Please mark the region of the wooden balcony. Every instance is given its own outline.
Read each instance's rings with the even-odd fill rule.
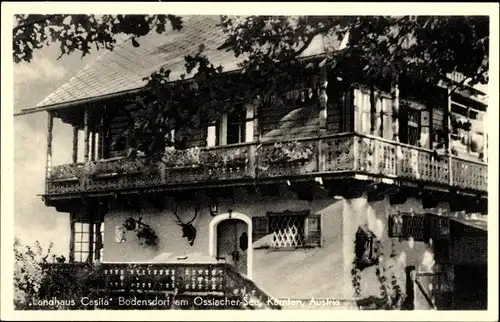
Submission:
[[[56,166],[51,168],[46,183],[46,195],[53,198],[64,198],[68,195],[84,193],[95,194],[126,190],[155,189],[173,189],[197,186],[240,185],[288,179],[296,179],[319,176],[334,178],[340,175],[344,176],[358,174],[379,178],[393,180],[395,184],[407,182],[421,183],[482,193],[487,192],[487,164],[446,155],[436,155],[433,151],[365,135],[347,133],[297,140],[298,144],[292,146],[295,150],[290,153],[288,142],[273,142],[249,143],[213,148],[200,148],[195,163],[150,162],[143,158],[123,158],[95,161],[84,164],[79,163]]]
[[[224,263],[163,263],[141,264],[117,263],[102,263],[95,266],[82,263],[69,264],[65,263],[43,264],[47,279],[41,285],[41,297],[49,299],[56,297],[61,298],[74,297],[78,298],[88,296],[94,298],[99,297],[109,299],[120,297],[124,298],[149,299],[164,299],[163,303],[152,307],[150,303],[143,306],[134,305],[127,307],[111,301],[101,308],[112,309],[223,309],[281,309],[280,305],[276,304],[273,297],[265,292],[252,281],[239,273],[231,265]],[[197,304],[193,301],[195,297],[211,299],[229,299],[233,301],[214,307]],[[68,309],[82,309],[74,306]],[[176,306],[174,299],[178,300]]]

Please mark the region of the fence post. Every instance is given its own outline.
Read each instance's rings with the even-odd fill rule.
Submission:
[[[415,310],[415,276],[416,278],[415,271],[415,266],[408,266],[405,268],[406,282],[406,297],[404,301],[402,306],[402,310]]]

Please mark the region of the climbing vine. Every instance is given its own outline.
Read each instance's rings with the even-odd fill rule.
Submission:
[[[354,291],[354,297],[358,299],[357,303],[360,308],[365,309],[401,310],[405,296],[400,285],[395,272],[396,267],[395,262],[396,255],[395,248],[395,241],[391,240],[391,248],[389,264],[385,264],[383,247],[380,241],[376,239],[374,247],[378,250],[378,260],[374,263],[377,280],[379,284],[380,294],[379,296],[373,296],[363,297],[361,286],[362,274],[356,258],[353,262],[353,267],[351,271],[352,279],[352,284]]]
[[[155,247],[158,245],[159,238],[153,228],[146,224],[142,222],[142,216],[137,220],[129,216],[125,221],[122,226],[125,230],[130,231],[135,231],[136,235],[140,242],[140,243],[148,246]]]

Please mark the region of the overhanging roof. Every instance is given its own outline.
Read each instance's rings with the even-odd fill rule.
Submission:
[[[236,58],[232,52],[217,49],[225,40],[223,30],[216,25],[220,22],[220,16],[183,16],[184,28],[180,31],[167,30],[166,34],[160,35],[154,32],[138,39],[141,47],[135,48],[129,39],[115,47],[114,51],[106,51],[99,55],[85,67],[79,71],[68,81],[32,108],[23,109],[18,115],[34,113],[51,109],[76,106],[91,102],[112,98],[141,91],[146,84],[142,79],[162,67],[172,70],[170,77],[171,81],[179,78],[185,72],[184,57],[189,54],[196,54],[200,44],[205,44],[204,54],[216,65],[222,65],[225,71],[234,71],[238,69],[238,64],[245,58],[241,56]],[[331,36],[324,36],[318,35],[300,57],[306,57],[324,54],[328,50],[333,51],[338,49],[341,41]]]
[[[24,109],[20,114],[28,114],[64,106],[79,105],[86,102],[123,95],[131,91],[139,91],[147,84],[142,79],[162,67],[171,70],[170,80],[179,79],[181,74],[185,73],[184,57],[189,54],[197,54],[200,44],[204,44],[205,48],[204,53],[215,66],[222,65],[225,71],[233,71],[238,69],[238,63],[242,61],[244,57],[235,57],[233,52],[216,49],[223,43],[225,39],[222,29],[216,26],[220,21],[219,16],[183,16],[184,28],[180,31],[169,31],[162,35],[153,32],[143,37],[138,38],[140,47],[135,48],[129,39],[111,51],[107,51],[100,55],[84,68],[75,74],[70,80],[40,102],[33,108]],[[339,44],[337,40],[321,36],[317,36],[310,45],[301,55],[302,57],[318,55],[324,53],[326,49],[335,50]]]
[[[450,220],[454,221],[463,225],[477,229],[487,232],[487,228],[488,224],[487,220],[483,219],[455,218],[450,218]]]

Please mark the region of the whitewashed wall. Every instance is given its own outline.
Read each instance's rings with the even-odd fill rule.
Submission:
[[[219,213],[223,213],[230,209],[235,213],[240,213],[250,217],[262,215],[269,211],[297,211],[309,209],[313,214],[322,214],[322,248],[287,250],[253,249],[253,280],[274,296],[284,298],[334,297],[346,299],[354,297],[351,272],[354,255],[354,243],[356,231],[360,225],[366,225],[381,239],[387,260],[390,253],[391,240],[388,236],[388,215],[397,211],[438,212],[437,209],[423,209],[419,199],[411,198],[403,205],[391,206],[387,197],[383,201],[368,203],[366,196],[349,200],[338,200],[316,191],[315,201],[311,202],[298,200],[294,193],[286,192],[278,197],[264,197],[259,194],[248,194],[243,189],[237,191],[233,200],[219,200]],[[159,237],[159,248],[155,250],[139,244],[133,232],[128,232],[126,243],[117,243],[114,238],[115,227],[121,225],[130,214],[127,210],[114,209],[105,217],[104,262],[176,262],[178,256],[187,256],[186,261],[205,261],[214,260],[209,257],[209,223],[214,218],[209,213],[207,204],[200,212],[196,221],[197,236],[193,246],[189,246],[186,239],[182,237],[181,228],[174,223],[175,217],[169,210],[160,211],[149,209],[143,213],[143,221],[151,226]],[[408,265],[415,265],[418,270],[432,270],[434,266],[433,254],[430,246],[422,242],[404,241],[396,241],[396,258],[399,269],[398,279],[404,290],[405,283],[404,268]],[[371,295],[380,292],[374,266],[362,271],[362,295]],[[187,203],[179,209],[179,216],[186,221],[193,216],[193,208]],[[439,207],[446,211],[447,205],[440,203]]]
[[[373,202],[368,202],[366,195],[364,197],[344,201],[344,215],[343,232],[344,236],[343,251],[345,261],[344,272],[352,281],[351,275],[352,263],[354,259],[354,249],[355,235],[359,226],[366,225],[377,237],[381,242],[384,255],[383,261],[388,267],[390,263],[389,257],[391,250],[392,240],[396,241],[394,247],[396,255],[395,260],[396,274],[403,291],[405,290],[405,274],[404,270],[406,266],[412,265],[416,267],[417,271],[433,271],[436,267],[434,261],[434,257],[432,246],[423,242],[408,240],[391,239],[388,235],[388,218],[390,214],[394,214],[399,211],[403,212],[428,213],[438,213],[440,208],[443,212],[448,211],[449,207],[447,203],[440,203],[437,208],[425,209],[422,207],[421,200],[413,197],[408,199],[404,204],[398,205],[390,205],[388,196],[383,201]],[[375,271],[375,267],[370,267],[363,270],[361,274],[361,292],[362,296],[378,295],[380,291],[380,286]],[[345,284],[346,288],[344,292],[353,294],[354,290],[351,284]]]
[[[288,191],[279,197],[264,197],[259,194],[248,194],[242,189],[237,191],[233,200],[219,200],[219,213],[225,213],[229,208],[235,213],[245,214],[249,217],[263,215],[270,211],[276,212],[287,210],[294,211],[309,210],[313,214],[322,214],[323,246],[319,248],[275,251],[267,249],[253,249],[253,280],[271,294],[278,297],[307,298],[312,296],[321,297],[341,297],[339,284],[342,283],[342,253],[340,252],[342,240],[342,202],[331,197],[327,197],[325,193],[318,192],[314,202],[298,200],[296,194]],[[193,246],[189,246],[186,239],[182,237],[181,228],[174,223],[175,217],[169,210],[159,211],[149,208],[142,214],[143,222],[151,226],[159,237],[158,249],[154,250],[139,244],[134,232],[127,232],[127,241],[120,243],[115,242],[115,227],[120,225],[131,215],[129,211],[116,208],[105,216],[104,249],[103,262],[176,262],[178,256],[187,256],[186,261],[205,261],[212,260],[209,256],[209,225],[213,217],[208,212],[208,202],[200,212],[195,222],[197,236]],[[193,215],[193,208],[187,203],[179,208],[178,215],[187,222]]]

